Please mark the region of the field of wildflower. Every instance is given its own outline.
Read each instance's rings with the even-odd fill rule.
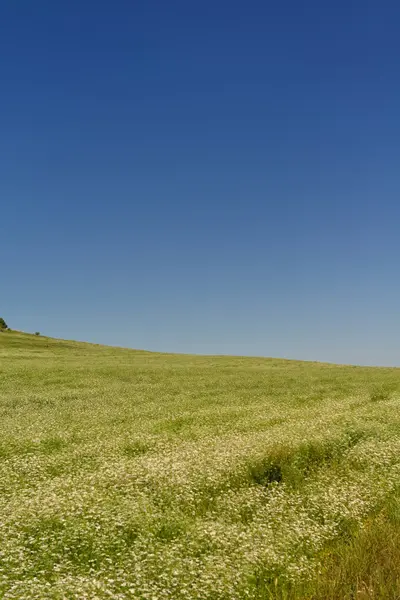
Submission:
[[[400,583],[393,564],[400,558],[400,506],[397,498],[400,470],[400,369],[374,369],[271,359],[170,355],[120,349],[5,332],[0,337],[0,599],[56,599],[221,600],[283,598],[400,598]]]

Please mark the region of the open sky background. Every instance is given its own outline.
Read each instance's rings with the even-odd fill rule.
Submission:
[[[3,0],[0,11],[0,313],[11,327],[53,336],[163,351],[262,355],[365,364],[400,365],[400,3],[393,0],[283,1],[99,0]]]

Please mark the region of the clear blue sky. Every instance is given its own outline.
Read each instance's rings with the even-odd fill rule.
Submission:
[[[234,1],[72,0],[4,0],[0,11],[0,216],[0,314],[15,328],[54,336],[164,351],[263,355],[370,364],[400,364],[400,3],[393,1],[346,0],[297,2]]]

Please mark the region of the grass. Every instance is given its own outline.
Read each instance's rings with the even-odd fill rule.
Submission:
[[[400,370],[351,367],[271,359],[170,355],[105,347],[8,332],[0,333],[0,599],[108,598],[149,600],[300,599],[400,598],[400,513],[398,491],[400,468]]]

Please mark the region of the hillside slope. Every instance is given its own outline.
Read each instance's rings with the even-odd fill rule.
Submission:
[[[315,582],[320,565],[327,566],[326,551],[357,534],[367,517],[396,497],[400,463],[399,370],[350,367],[269,359],[172,355],[105,347],[14,333],[0,333],[0,597],[32,599],[61,598],[219,599],[280,597],[284,593],[305,597],[305,582]]]

